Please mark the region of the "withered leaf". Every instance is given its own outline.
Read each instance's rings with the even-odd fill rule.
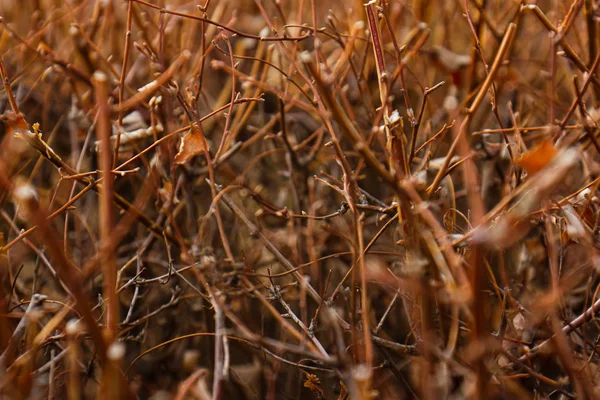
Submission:
[[[554,157],[558,151],[551,140],[545,139],[539,143],[531,150],[523,154],[516,162],[519,166],[523,168],[531,175],[535,174],[547,165]]]
[[[322,388],[321,387],[321,383],[319,379],[316,375],[306,373],[306,377],[307,379],[305,382],[303,386],[310,389],[312,391],[321,399],[324,393]]]
[[[201,130],[194,124],[190,130],[181,140],[179,150],[174,160],[176,164],[184,164],[192,158],[209,150],[209,146]]]

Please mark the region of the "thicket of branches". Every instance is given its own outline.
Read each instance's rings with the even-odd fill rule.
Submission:
[[[599,311],[600,185],[598,6],[594,0],[532,1],[511,0],[397,1],[238,0],[198,3],[181,0],[1,0],[0,5],[0,135],[0,393],[7,398],[343,399],[452,398],[600,398]]]

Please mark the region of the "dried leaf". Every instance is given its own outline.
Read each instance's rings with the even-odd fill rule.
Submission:
[[[524,330],[526,326],[526,323],[525,318],[522,313],[519,312],[513,319],[513,326],[518,330]]]
[[[531,175],[532,175],[544,168],[554,157],[558,151],[551,140],[544,140],[539,143],[531,150],[523,154],[516,162],[519,166],[523,168]]]
[[[563,213],[566,219],[566,233],[568,238],[576,242],[581,239],[588,241],[590,240],[589,233],[584,223],[579,215],[572,206],[567,204],[563,209]]]
[[[209,150],[208,144],[203,134],[199,128],[192,124],[192,129],[181,139],[179,151],[175,157],[175,164],[184,164],[192,158]]]
[[[306,373],[306,377],[307,379],[304,384],[303,386],[310,389],[312,391],[321,399],[324,393],[322,388],[321,387],[321,383],[319,379],[316,375]]]

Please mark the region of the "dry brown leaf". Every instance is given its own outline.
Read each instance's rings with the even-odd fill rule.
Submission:
[[[533,149],[523,154],[516,162],[519,166],[525,169],[531,176],[546,166],[554,157],[558,151],[551,140],[546,139],[537,144]]]
[[[322,388],[321,387],[321,383],[319,379],[316,375],[306,373],[306,377],[307,379],[304,384],[303,386],[310,389],[312,391],[321,399],[324,393]]]
[[[181,139],[179,151],[175,157],[175,164],[184,164],[192,158],[209,150],[208,144],[201,130],[193,124],[191,130]]]

